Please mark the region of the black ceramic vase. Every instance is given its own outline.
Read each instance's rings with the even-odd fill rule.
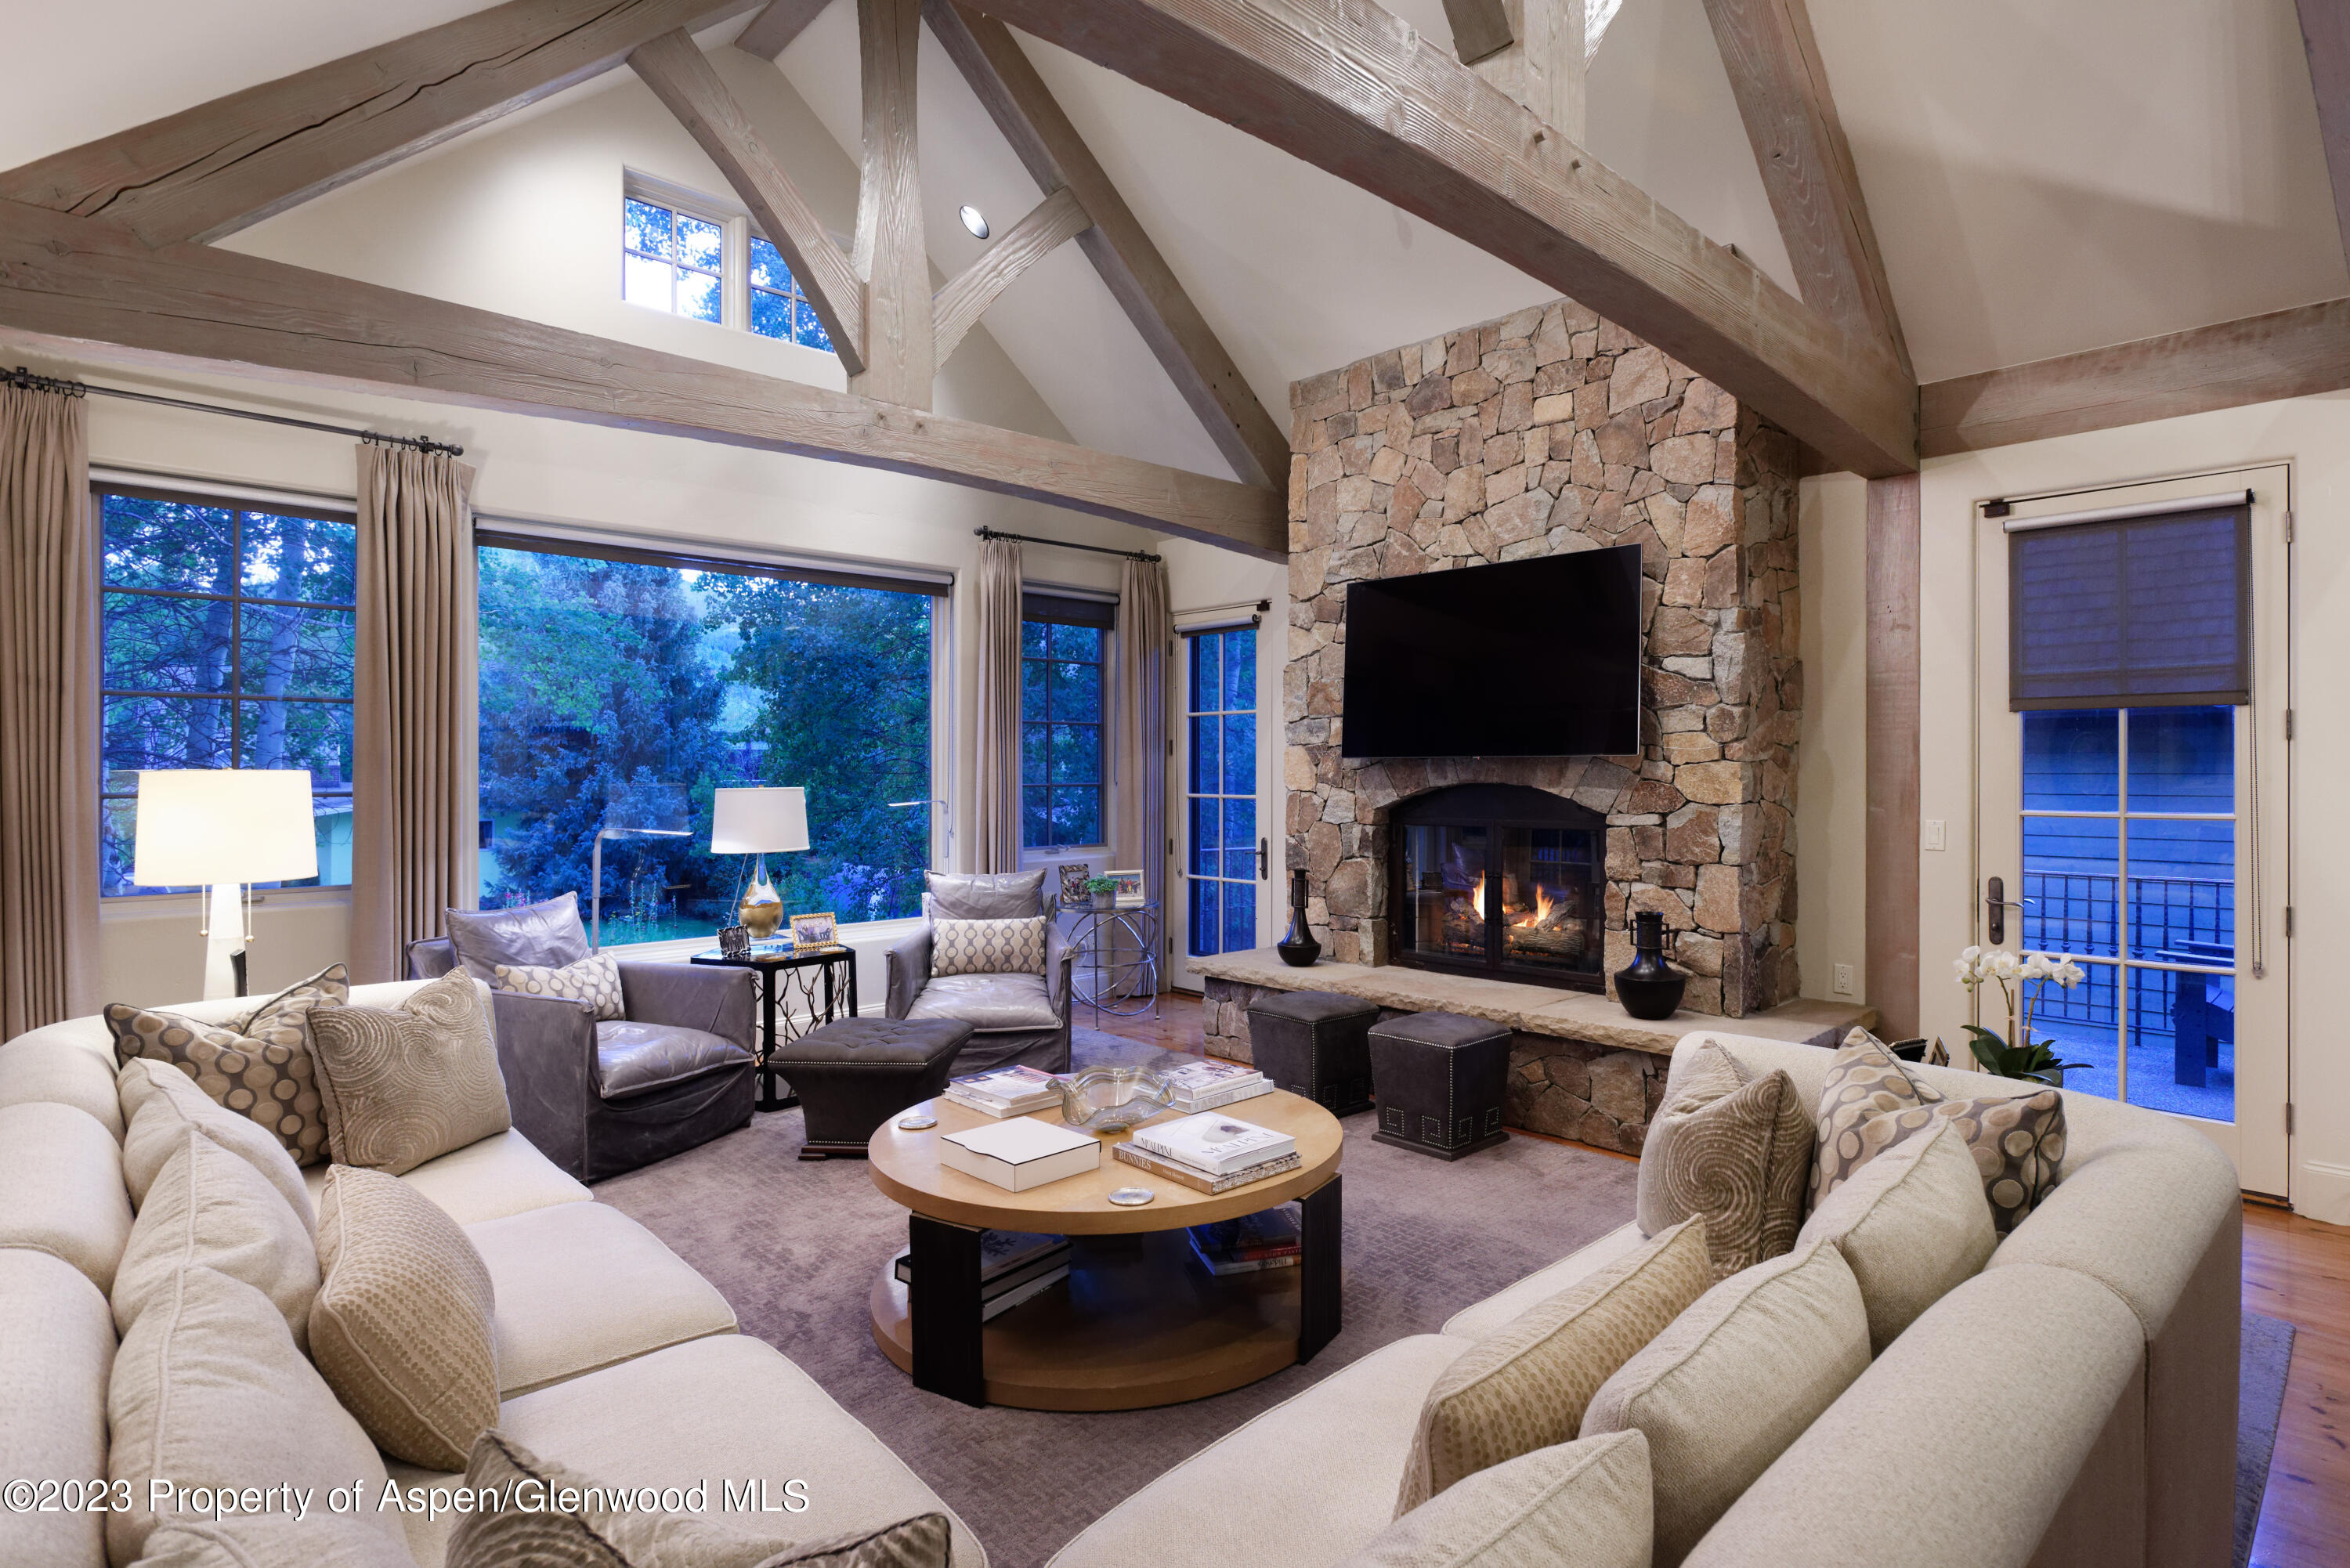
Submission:
[[[1644,1020],[1663,1020],[1679,1006],[1689,976],[1665,962],[1663,915],[1646,910],[1632,915],[1634,961],[1614,976],[1618,1001],[1629,1016]]]
[[[1292,873],[1291,911],[1290,921],[1284,937],[1275,947],[1284,962],[1295,967],[1308,967],[1316,961],[1321,950],[1320,943],[1312,936],[1307,919],[1307,878],[1305,871],[1299,869]]]

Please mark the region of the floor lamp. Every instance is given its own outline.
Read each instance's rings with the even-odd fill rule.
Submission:
[[[753,880],[739,900],[738,918],[754,941],[771,939],[783,920],[783,905],[766,875],[764,854],[804,852],[810,847],[803,787],[725,787],[714,790],[711,853],[758,856]]]
[[[246,995],[246,950],[252,940],[249,890],[255,883],[297,881],[317,877],[317,866],[310,774],[305,770],[141,770],[139,777],[132,881],[141,887],[197,887],[203,890],[199,929],[207,940],[204,998]]]

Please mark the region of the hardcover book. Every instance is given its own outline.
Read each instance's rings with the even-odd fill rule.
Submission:
[[[1113,1155],[1118,1160],[1203,1193],[1217,1194],[1301,1168],[1303,1159],[1296,1152],[1222,1176],[1211,1176],[1175,1160],[1159,1157],[1129,1142],[1113,1146]]]
[[[1295,1139],[1289,1135],[1249,1123],[1211,1110],[1163,1124],[1146,1126],[1134,1130],[1133,1142],[1149,1152],[1216,1177],[1296,1152]]]

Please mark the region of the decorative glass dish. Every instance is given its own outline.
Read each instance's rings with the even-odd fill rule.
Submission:
[[[1099,1135],[1124,1132],[1168,1107],[1170,1092],[1161,1077],[1141,1067],[1107,1065],[1087,1068],[1062,1084],[1064,1122],[1068,1126]]]

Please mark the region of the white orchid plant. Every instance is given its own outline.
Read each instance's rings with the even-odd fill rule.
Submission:
[[[1969,946],[1954,962],[1955,978],[1971,992],[1989,981],[1998,984],[2008,1015],[2008,1035],[1974,1024],[1966,1025],[1974,1056],[1990,1072],[2011,1077],[2059,1085],[2065,1069],[2086,1064],[2059,1060],[2050,1041],[2033,1039],[2033,1023],[2042,985],[2052,981],[2066,991],[2084,981],[2087,971],[2068,954],[2054,955]]]

